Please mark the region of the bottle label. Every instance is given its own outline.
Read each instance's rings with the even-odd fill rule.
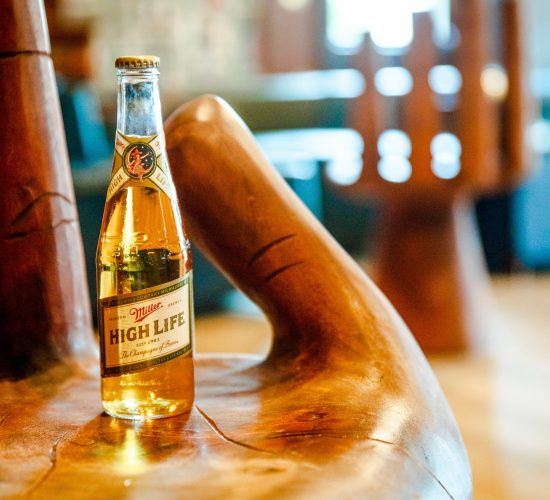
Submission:
[[[107,202],[131,179],[142,181],[148,180],[152,182],[154,186],[165,193],[171,198],[173,197],[172,183],[167,174],[168,168],[164,138],[164,133],[151,136],[127,136],[116,130],[115,149],[111,179],[107,192]]]
[[[102,376],[110,376],[139,371],[191,353],[193,325],[192,308],[192,272],[188,272],[185,276],[165,284],[130,293],[99,299],[99,324]]]

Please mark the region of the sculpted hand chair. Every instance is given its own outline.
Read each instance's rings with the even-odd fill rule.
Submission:
[[[436,45],[437,29],[428,13],[414,14],[414,38],[406,53],[399,56],[380,55],[367,36],[356,64],[366,79],[366,90],[353,108],[352,126],[360,132],[365,142],[363,177],[347,192],[351,197],[379,197],[385,208],[373,264],[374,279],[396,307],[424,349],[432,351],[470,347],[481,334],[488,306],[486,298],[487,277],[472,217],[471,199],[479,194],[511,188],[525,172],[523,144],[523,117],[525,110],[522,88],[522,68],[519,6],[516,1],[453,0],[448,37]],[[499,60],[501,65],[489,64]]]
[[[0,150],[9,167],[0,170],[4,192],[0,222],[2,257],[0,261],[1,308],[0,457],[4,473],[0,496],[23,495],[49,499],[57,495],[86,498],[134,496],[168,498],[360,497],[365,498],[470,498],[471,478],[468,461],[457,427],[435,379],[414,340],[387,300],[299,201],[259,151],[249,131],[231,109],[217,98],[203,97],[178,110],[166,123],[167,141],[175,180],[192,238],[233,281],[261,306],[274,327],[273,347],[267,359],[234,355],[200,358],[197,362],[197,401],[191,414],[158,421],[138,423],[114,419],[101,412],[96,351],[91,332],[80,239],[52,71],[40,4],[15,0],[2,4],[3,19],[11,19],[0,36],[0,110],[7,126]]]

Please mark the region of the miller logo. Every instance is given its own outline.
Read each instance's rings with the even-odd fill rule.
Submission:
[[[132,178],[142,180],[151,176],[156,166],[156,155],[154,149],[148,144],[139,142],[141,143],[134,143],[127,146],[123,154],[123,168],[127,175]]]

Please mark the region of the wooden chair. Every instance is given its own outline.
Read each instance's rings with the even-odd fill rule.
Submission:
[[[511,188],[525,173],[523,138],[523,121],[526,108],[522,84],[523,79],[519,8],[515,0],[491,3],[484,0],[461,0],[452,3],[452,37],[441,47],[434,43],[432,20],[428,13],[414,14],[414,39],[407,53],[396,58],[382,55],[376,50],[368,37],[356,62],[366,81],[366,90],[353,107],[351,121],[365,141],[363,175],[347,192],[350,197],[379,198],[385,208],[374,258],[373,278],[394,304],[424,349],[434,351],[469,347],[481,337],[488,306],[487,277],[472,216],[471,199],[481,193]],[[400,97],[385,97],[376,89],[375,76],[383,67],[396,66],[409,70],[413,83],[411,91]],[[379,139],[387,129],[398,129],[409,137],[411,148],[398,146],[398,161],[385,172]],[[437,94],[437,75],[429,72],[436,66],[462,81],[457,95]],[[500,60],[505,71],[487,64]],[[442,147],[442,162],[436,156]],[[441,133],[440,140],[439,145],[433,140]]]
[[[11,19],[0,35],[1,111],[9,126],[10,142],[1,142],[1,152],[11,160],[0,173],[5,190],[2,214],[1,305],[0,458],[4,472],[0,496],[111,498],[130,496],[173,498],[361,497],[366,498],[470,498],[472,473],[457,427],[441,392],[421,352],[391,305],[305,208],[263,156],[246,127],[228,106],[212,96],[201,98],[180,109],[166,123],[167,141],[175,181],[192,238],[236,284],[260,305],[272,322],[275,335],[271,352],[266,360],[243,356],[206,357],[197,359],[197,401],[191,414],[163,420],[138,423],[110,418],[101,412],[97,353],[92,339],[81,250],[66,155],[41,9],[37,2],[15,0],[2,6],[3,19]]]

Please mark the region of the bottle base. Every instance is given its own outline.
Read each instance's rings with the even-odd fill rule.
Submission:
[[[103,407],[106,413],[111,416],[117,418],[142,421],[156,419],[167,418],[187,413],[192,409],[192,403],[179,401],[167,400],[156,400],[153,405],[150,401],[144,403],[134,400],[116,400],[118,401],[103,402]]]

